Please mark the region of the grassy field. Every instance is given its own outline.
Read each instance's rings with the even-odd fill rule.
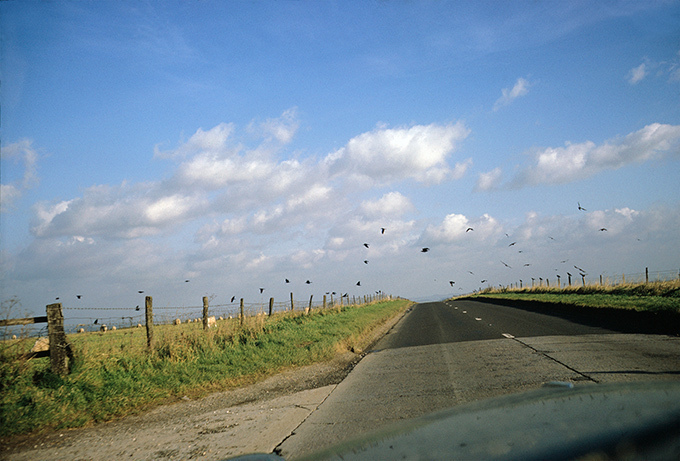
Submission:
[[[500,299],[535,301],[547,303],[556,303],[578,307],[619,309],[660,313],[680,314],[680,280],[646,283],[633,283],[610,286],[592,285],[557,288],[539,287],[516,289],[487,289],[464,297],[471,298],[482,297]]]
[[[60,377],[49,372],[49,359],[16,360],[16,352],[29,349],[35,340],[3,341],[0,352],[0,437],[43,430],[77,427],[143,411],[154,406],[176,400],[183,396],[197,397],[251,383],[289,368],[330,360],[338,353],[366,346],[367,337],[372,330],[405,310],[411,303],[406,300],[394,300],[359,306],[346,306],[339,309],[315,310],[311,314],[287,313],[246,318],[242,327],[237,319],[218,321],[216,327],[204,332],[201,324],[161,325],[154,328],[155,345],[151,352],[147,351],[145,328],[120,329],[113,332],[69,335],[75,356],[69,376]]]

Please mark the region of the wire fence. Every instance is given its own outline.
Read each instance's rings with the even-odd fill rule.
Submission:
[[[320,300],[309,299],[305,301],[292,299],[284,301],[275,301],[271,299],[267,302],[246,302],[240,299],[224,304],[208,305],[208,315],[218,320],[239,318],[242,307],[245,318],[260,315],[269,315],[271,306],[271,314],[294,310],[301,311],[308,309],[316,310],[332,308],[341,305],[354,305],[367,303],[387,297],[380,292],[372,295],[356,296],[341,295],[337,296],[325,296]],[[113,331],[122,329],[141,328],[147,324],[144,307],[72,307],[64,305],[63,309],[64,313],[64,331],[68,334],[91,332]],[[204,305],[193,306],[153,306],[153,324],[160,325],[195,323],[202,323]],[[0,327],[0,340],[42,337],[48,334],[47,325],[17,325]]]

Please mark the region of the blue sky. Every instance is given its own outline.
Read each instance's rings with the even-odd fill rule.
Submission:
[[[57,297],[68,307],[135,306],[146,293],[163,306],[199,305],[202,295],[222,304],[235,296],[258,302],[264,295],[286,300],[292,290],[300,300],[334,291],[359,295],[381,291],[414,299],[468,292],[480,287],[576,274],[579,266],[591,277],[677,269],[680,265],[680,7],[679,1],[528,2],[323,2],[301,1],[204,1],[0,2],[2,43],[1,86],[1,299],[18,298],[24,311],[40,312]]]

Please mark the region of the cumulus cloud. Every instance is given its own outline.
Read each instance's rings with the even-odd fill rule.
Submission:
[[[38,184],[37,167],[38,154],[32,146],[32,141],[25,139],[18,142],[10,144],[2,148],[0,152],[3,161],[13,160],[23,162],[23,172],[22,176],[7,184],[0,184],[0,211],[3,212],[9,211],[17,200],[22,196],[24,192]]]
[[[506,88],[502,89],[502,95],[495,103],[492,110],[497,111],[502,107],[508,105],[518,98],[524,96],[528,93],[528,90],[531,85],[529,81],[523,78],[518,78],[514,86],[510,89]]]
[[[645,78],[647,74],[645,62],[636,67],[630,70],[628,74],[628,82],[633,85],[638,83]]]
[[[502,177],[502,170],[498,167],[488,172],[479,174],[477,182],[475,186],[475,191],[484,191],[493,189],[498,187],[501,181]]]
[[[368,200],[361,203],[358,210],[365,216],[372,217],[398,217],[414,209],[412,202],[406,197],[397,191],[393,191],[383,195],[380,199],[374,200]]]
[[[423,233],[423,241],[433,244],[440,243],[445,243],[460,242],[466,239],[475,240],[485,239],[502,231],[497,220],[488,214],[484,214],[478,218],[470,220],[465,215],[453,213],[445,216],[441,224],[428,226]]]
[[[429,184],[439,183],[452,174],[446,160],[456,149],[458,143],[467,137],[469,130],[462,122],[446,125],[433,124],[391,129],[382,127],[352,138],[344,147],[326,157],[324,162],[333,176],[348,174],[380,183],[408,179],[412,179]]]
[[[680,126],[655,123],[647,126],[622,138],[611,139],[598,146],[591,141],[576,144],[566,143],[565,147],[551,148],[544,149],[535,153],[533,164],[523,169],[512,181],[512,185],[516,187],[541,184],[561,184],[592,176],[602,171],[607,170],[617,169],[632,163],[639,163],[671,153],[677,155],[677,149],[680,138]]]

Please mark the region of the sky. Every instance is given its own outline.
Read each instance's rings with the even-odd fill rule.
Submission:
[[[203,295],[220,305],[235,297],[250,301],[321,298],[327,292],[362,295],[380,292],[415,300],[438,299],[491,286],[574,278],[662,271],[678,273],[680,260],[680,1],[361,1],[21,1],[0,1],[0,132],[1,136],[0,293],[3,304],[14,298],[21,312],[38,315],[58,298],[65,308],[91,309],[140,305],[148,294],[158,306],[200,306]]]

